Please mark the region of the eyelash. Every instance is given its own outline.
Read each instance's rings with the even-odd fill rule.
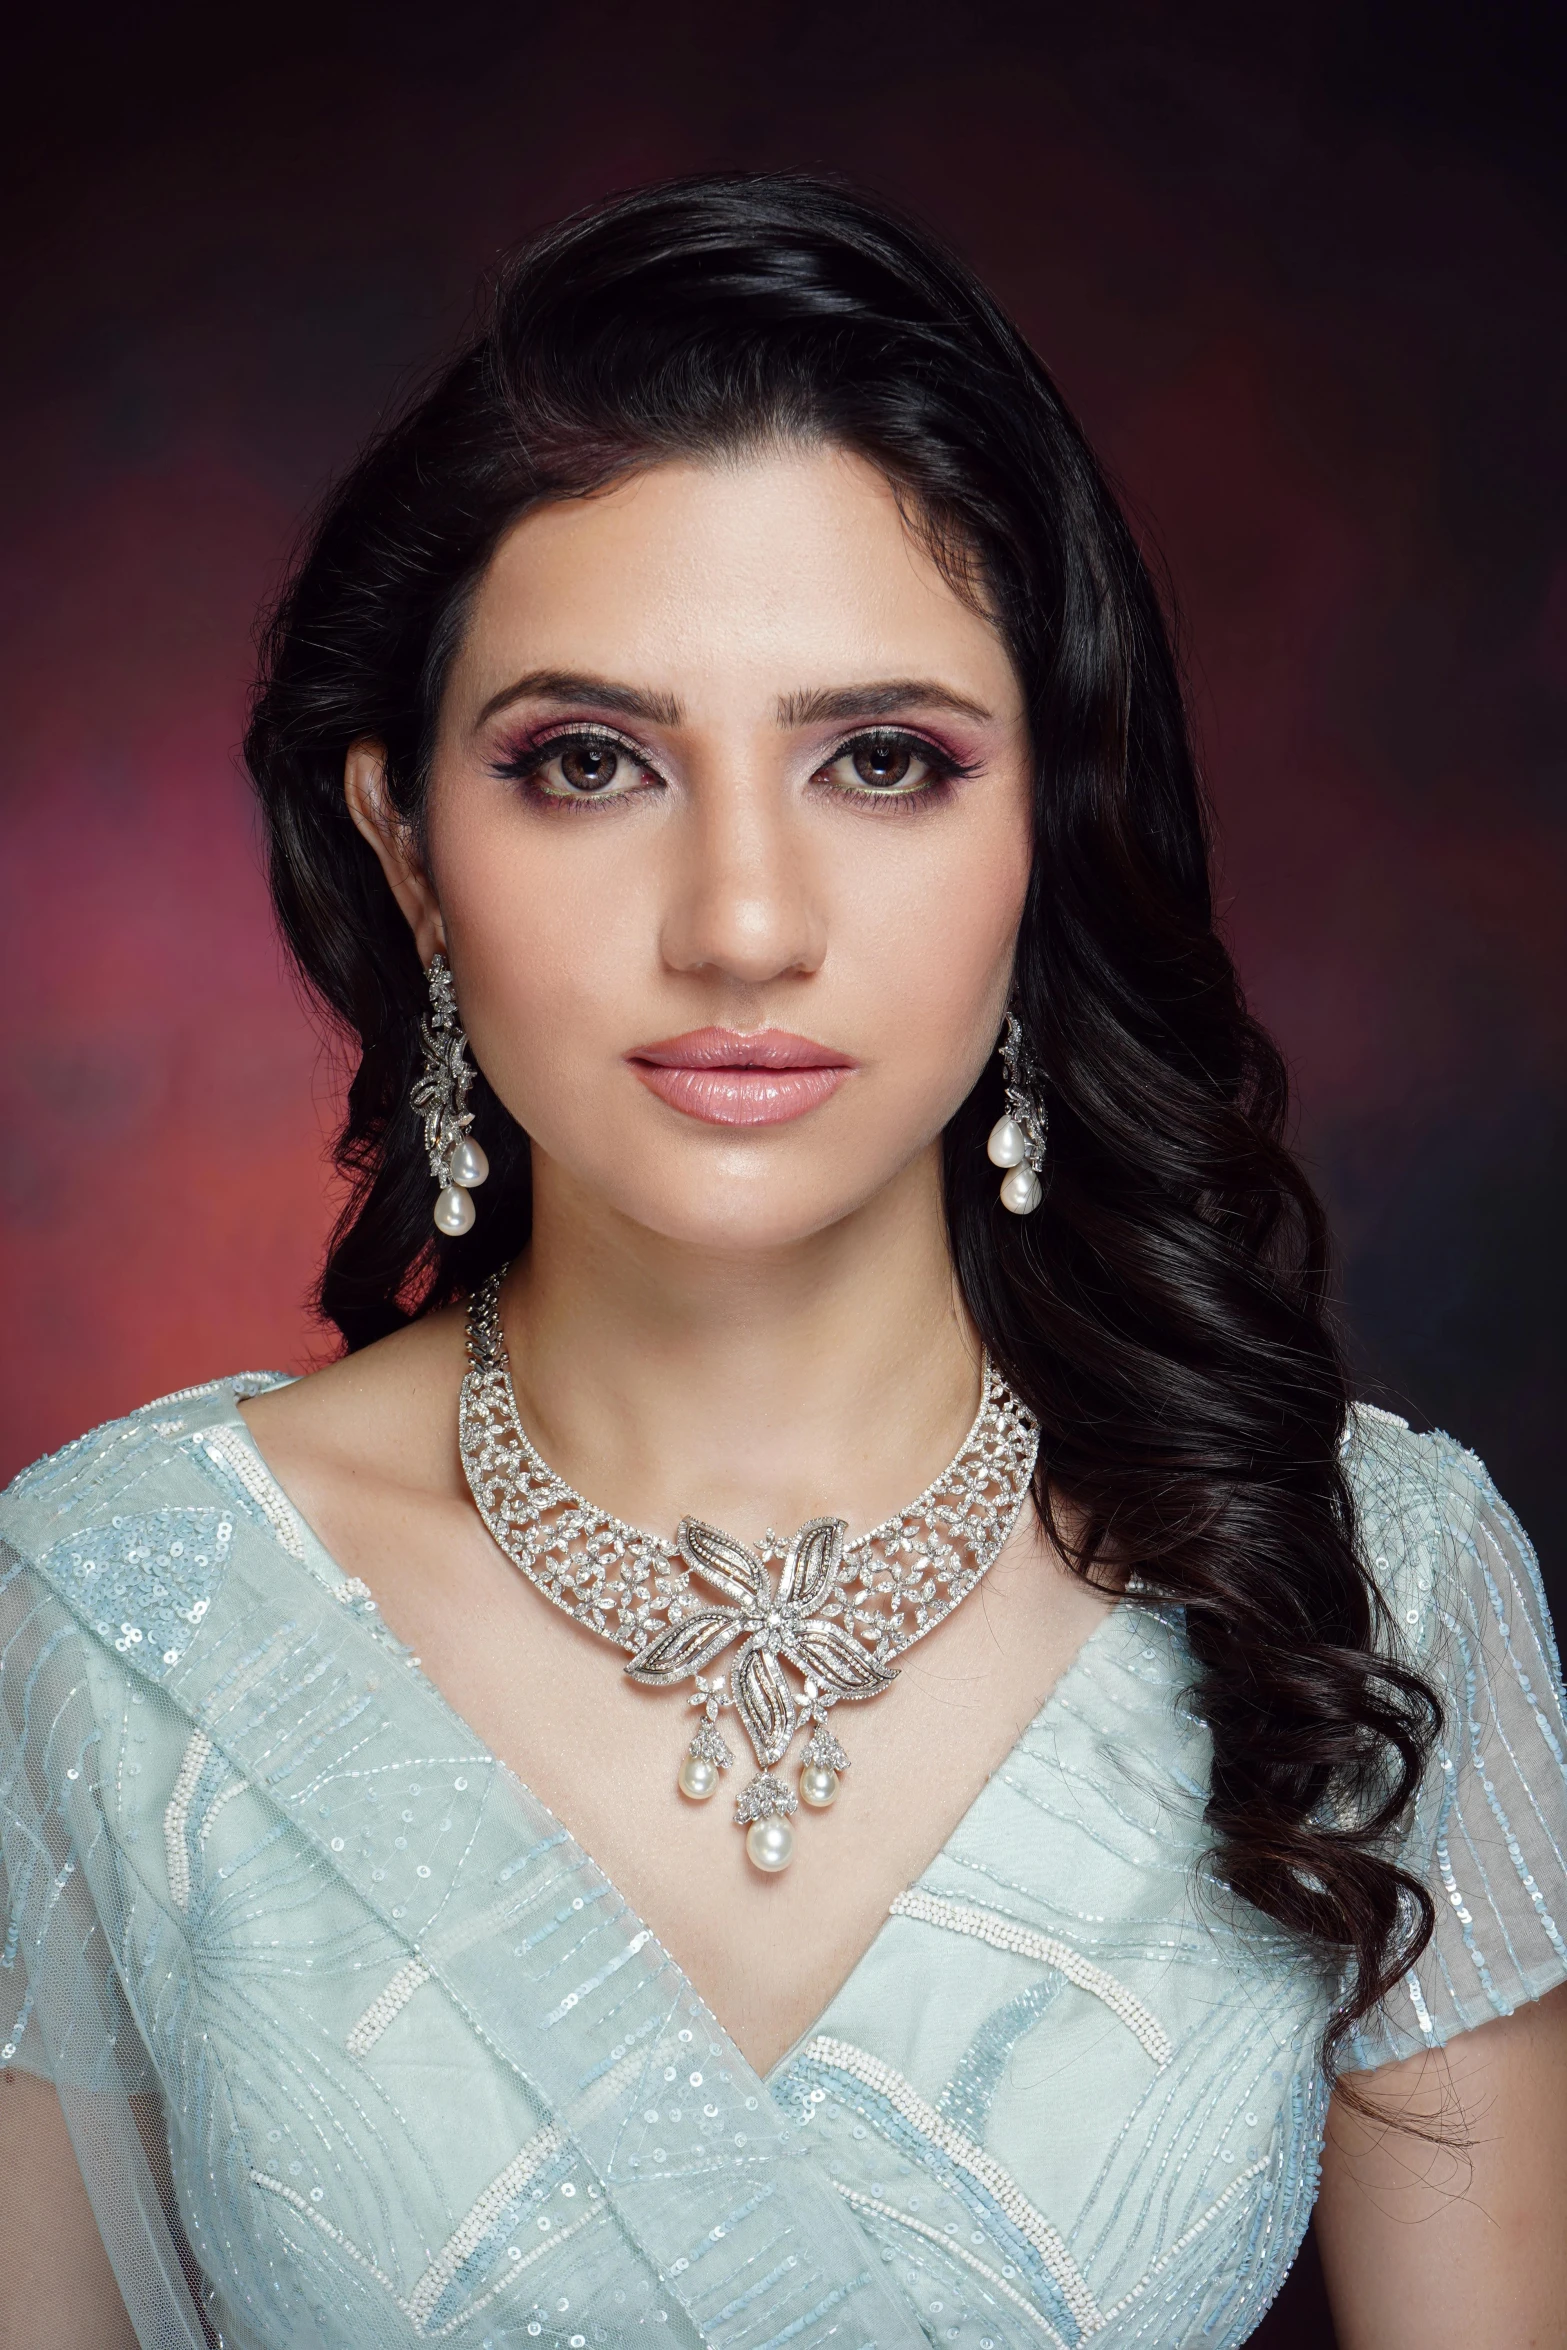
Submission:
[[[842,802],[858,807],[896,808],[901,815],[923,814],[951,799],[954,786],[979,772],[977,764],[965,762],[922,733],[907,728],[882,726],[862,729],[842,741],[814,771],[813,781],[862,747],[873,746],[882,751],[907,752],[925,764],[929,779],[911,789],[827,783],[822,787]]]
[[[545,791],[537,780],[544,766],[575,748],[608,748],[622,755],[643,775],[657,775],[636,743],[606,727],[579,725],[550,731],[543,736],[521,742],[494,762],[492,772],[523,787],[535,804],[554,810],[583,810],[629,801],[632,793],[607,791],[601,795]]]
[[[884,753],[905,751],[925,764],[929,779],[910,790],[823,782],[822,788],[841,801],[857,806],[896,807],[901,814],[921,813],[949,800],[954,785],[978,773],[978,766],[961,760],[927,736],[912,729],[882,726],[862,729],[840,741],[812,773],[812,783],[861,748],[873,746]],[[635,743],[608,727],[579,725],[557,729],[518,744],[493,762],[492,773],[525,789],[535,804],[554,810],[581,810],[629,802],[635,792],[606,790],[603,794],[546,791],[537,780],[545,766],[576,748],[603,747],[620,753],[643,775],[664,782]]]

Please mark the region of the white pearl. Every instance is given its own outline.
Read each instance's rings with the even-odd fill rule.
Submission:
[[[1006,1175],[1000,1187],[1000,1202],[1014,1215],[1022,1216],[1031,1213],[1039,1204],[1042,1197],[1042,1186],[1032,1168],[1026,1165],[1019,1165]]]
[[[453,1186],[469,1189],[477,1187],[485,1181],[490,1170],[488,1159],[481,1146],[465,1136],[453,1150],[450,1161],[449,1180]]]
[[[441,1232],[450,1236],[460,1236],[472,1228],[476,1220],[476,1211],[467,1191],[454,1185],[449,1185],[438,1195],[434,1210],[434,1222]]]
[[[829,1766],[812,1763],[801,1770],[799,1781],[799,1793],[801,1801],[811,1808],[826,1808],[834,1802],[839,1789],[838,1772]]]
[[[707,1800],[715,1791],[719,1782],[719,1768],[710,1758],[688,1753],[681,1766],[678,1776],[679,1790],[693,1801]]]
[[[789,1866],[793,1851],[793,1833],[786,1819],[780,1816],[773,1816],[753,1822],[748,1830],[746,1840],[747,1853],[752,1864],[765,1873],[777,1873]]]
[[[1010,1115],[1004,1115],[992,1128],[987,1143],[987,1155],[993,1165],[1007,1169],[1018,1167],[1026,1157],[1027,1143],[1021,1129]]]

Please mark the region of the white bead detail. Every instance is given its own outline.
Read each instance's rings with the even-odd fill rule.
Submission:
[[[537,2133],[480,2199],[419,2280],[408,2299],[401,2298],[390,2278],[297,2190],[255,2167],[248,2173],[253,2184],[285,2202],[335,2244],[384,2290],[420,2336],[424,2336],[446,2289],[462,2265],[538,2169],[565,2145],[565,2134],[552,2125]],[[597,2220],[600,2214],[591,2208],[567,2227],[553,2233],[508,2269],[504,2281],[508,2287],[520,2271]],[[467,2316],[494,2295],[488,2294],[469,2304]]]
[[[190,1890],[190,1859],[186,1833],[189,1810],[200,1774],[213,1750],[211,1737],[200,1728],[192,1734],[164,1815],[165,1853],[171,1898],[179,1911],[188,1911]]]
[[[471,1189],[483,1184],[490,1171],[488,1159],[481,1146],[469,1137],[464,1137],[452,1151],[449,1167],[449,1183],[456,1187]]]
[[[1013,1168],[1004,1178],[1000,1188],[1001,1203],[1014,1215],[1023,1216],[1031,1213],[1039,1206],[1042,1196],[1042,1188],[1039,1178],[1031,1167],[1024,1164]]]
[[[449,1236],[461,1236],[472,1228],[476,1220],[476,1211],[467,1191],[454,1184],[450,1184],[438,1194],[432,1218],[438,1229]]]
[[[800,2055],[857,2080],[881,2097],[940,2152],[979,2183],[1039,2255],[1058,2285],[1082,2333],[1096,2332],[1103,2322],[1095,2298],[1058,2232],[1029,2201],[1010,2174],[968,2136],[927,2103],[898,2071],[853,2044],[822,2035],[809,2041]]]
[[[404,1964],[351,2028],[345,2043],[347,2053],[357,2058],[364,2057],[417,1990],[430,1978],[430,1968],[417,1958]]]
[[[292,1559],[305,1560],[306,1549],[300,1522],[289,1501],[267,1473],[242,1424],[212,1426],[201,1433],[201,1448],[212,1462],[227,1469],[262,1512],[282,1548]]]
[[[809,1764],[801,1772],[799,1778],[799,1799],[810,1808],[821,1809],[829,1807],[836,1799],[839,1789],[838,1773],[827,1765]]]
[[[711,1797],[718,1787],[720,1774],[717,1764],[706,1757],[688,1753],[683,1760],[678,1776],[680,1792],[693,1801],[704,1801]]]
[[[1020,1127],[1009,1114],[1004,1114],[992,1128],[987,1143],[987,1155],[991,1163],[999,1168],[1009,1169],[1021,1166],[1027,1155],[1027,1143]]]
[[[1232,2201],[1236,2200],[1248,2185],[1269,2169],[1268,2157],[1261,2157],[1236,2176],[1214,2202],[1153,2265],[1140,2282],[1103,2313],[1103,2321],[1107,2323],[1119,2316],[1146,2292],[1151,2284],[1194,2244]]]
[[[839,2194],[857,2210],[869,2211],[936,2244],[947,2259],[957,2259],[982,2278],[989,2289],[1007,2298],[1039,2327],[1053,2350],[1067,2350],[1062,2337],[1039,2310],[994,2270],[952,2239],[951,2235],[875,2197],[851,2188],[836,2178],[831,2182]]]
[[[1098,1999],[1135,2035],[1156,2066],[1163,2070],[1174,2052],[1168,2035],[1146,2007],[1119,1982],[1064,1943],[988,1911],[954,1902],[915,1888],[900,1894],[891,1905],[889,1915],[902,1916],[975,1938],[998,1950],[1035,1960],[1056,1969],[1077,1988]]]
[[[752,1822],[746,1833],[747,1856],[753,1865],[764,1873],[779,1873],[789,1865],[793,1855],[793,1832],[785,1818],[776,1815]]]
[[[398,2296],[393,2281],[298,2191],[257,2168],[252,2168],[249,2173],[252,2184],[286,2202],[322,2234],[334,2243],[381,2287],[405,2315],[409,2314],[409,2305]]]
[[[407,2311],[417,2331],[423,2332],[449,2284],[527,2183],[569,2143],[567,2133],[557,2125],[547,2125],[534,2134],[479,2198],[416,2283],[407,2301]]]
[[[247,1792],[246,1781],[235,1777],[217,1791],[207,1809],[198,1832],[198,1843],[204,1848],[218,1816],[228,1803]]]

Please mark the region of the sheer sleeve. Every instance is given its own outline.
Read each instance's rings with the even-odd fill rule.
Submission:
[[[94,2341],[125,2340],[127,2326],[142,2350],[199,2350],[212,2339],[196,2310],[168,2171],[158,2086],[116,1965],[122,1946],[121,1860],[108,1829],[99,1782],[101,1684],[110,1669],[25,1560],[0,1543],[0,1894],[5,1932],[0,1948],[0,2061],[51,2083],[110,2270]],[[59,2310],[80,2307],[82,2276],[102,2273],[95,2246],[74,2244],[56,2208],[27,2236],[31,2343],[61,2342]],[[26,2178],[7,2200],[6,2228],[26,2226]],[[0,2291],[16,2291],[12,2267]]]
[[[1392,2062],[1505,2014],[1567,1980],[1567,1733],[1560,1666],[1538,1566],[1530,1543],[1478,1460],[1444,1437],[1417,1437],[1392,1416],[1363,1414],[1353,1469],[1361,1505],[1362,1536],[1404,1640],[1444,1703],[1445,1724],[1399,1859],[1431,1894],[1436,1913],[1435,1935],[1420,1959],[1362,2030],[1347,2059],[1352,2070]]]

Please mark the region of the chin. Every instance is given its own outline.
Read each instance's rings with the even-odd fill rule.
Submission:
[[[768,1254],[803,1244],[857,1215],[885,1196],[902,1189],[899,1168],[889,1168],[876,1181],[850,1183],[839,1169],[835,1177],[774,1169],[750,1181],[719,1178],[710,1172],[698,1183],[606,1185],[599,1194],[622,1218],[662,1240],[679,1246],[736,1256]]]

